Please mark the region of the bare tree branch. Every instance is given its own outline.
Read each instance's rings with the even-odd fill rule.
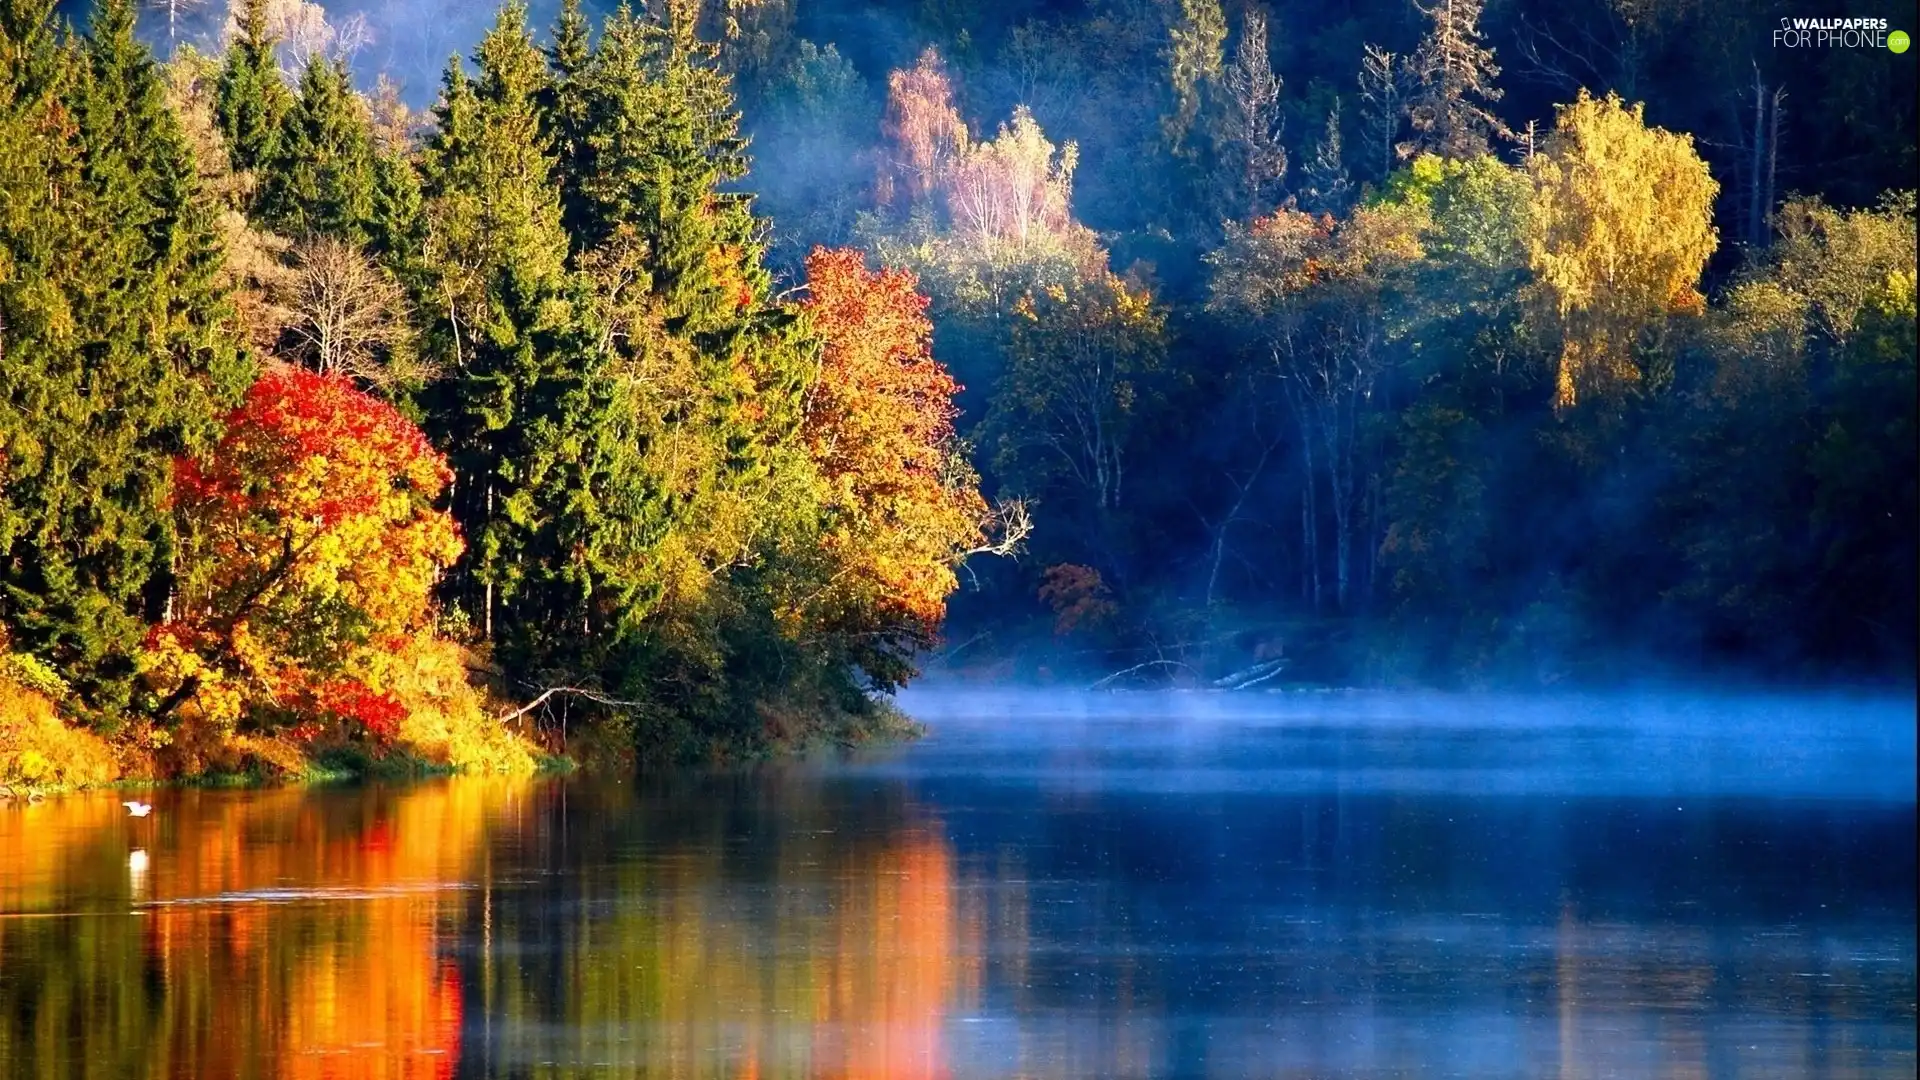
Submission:
[[[633,708],[643,707],[646,703],[611,698],[592,690],[576,687],[565,686],[548,688],[526,705],[496,717],[496,723],[507,723],[538,708],[557,695],[574,695],[595,703],[610,707]]]

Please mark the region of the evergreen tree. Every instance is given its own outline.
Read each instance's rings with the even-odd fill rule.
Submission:
[[[1431,152],[1449,160],[1465,160],[1488,152],[1495,137],[1508,135],[1508,129],[1490,107],[1503,96],[1494,81],[1500,73],[1491,50],[1482,45],[1479,24],[1484,0],[1433,0],[1432,6],[1415,5],[1432,23],[1410,63],[1418,85],[1408,103],[1409,117],[1416,136],[1413,149]]]
[[[1301,204],[1311,211],[1334,214],[1344,214],[1350,198],[1351,186],[1343,155],[1340,100],[1336,97],[1329,111],[1323,136],[1317,145],[1312,159],[1304,170],[1304,184],[1300,194]]]
[[[229,47],[216,87],[215,115],[227,144],[231,166],[235,172],[257,170],[275,160],[283,119],[293,103],[277,66],[276,43],[267,26],[268,0],[245,0],[239,21],[240,33]]]
[[[371,239],[377,183],[372,133],[365,107],[352,86],[351,76],[341,63],[316,57],[306,66],[295,102],[283,120],[272,166],[263,172],[255,216],[271,230],[293,237],[333,236],[357,245]]]
[[[60,49],[19,5],[8,8],[7,49],[25,61],[7,85],[10,121],[34,117],[39,147],[7,166],[25,171],[26,183],[8,183],[0,224],[16,257],[0,279],[0,308],[7,334],[0,358],[0,394],[11,406],[0,415],[0,460],[5,461],[0,529],[0,615],[15,642],[59,666],[97,717],[112,718],[128,707],[134,656],[145,626],[167,606],[173,553],[169,484],[173,456],[204,438],[211,419],[209,390],[237,390],[242,375],[222,337],[223,304],[215,284],[220,260],[209,203],[149,52],[134,39],[131,0],[106,0],[96,8],[89,38],[78,50]]]
[[[591,168],[587,147],[583,144],[586,125],[585,77],[592,59],[592,47],[588,22],[581,9],[580,0],[563,0],[561,11],[552,31],[553,43],[546,53],[550,69],[550,83],[541,101],[544,130],[563,178],[586,174]],[[565,217],[570,223],[577,220],[580,210],[573,198],[563,200],[566,207]],[[576,185],[567,185],[570,194]]]
[[[426,240],[426,221],[419,176],[409,158],[395,153],[378,155],[373,161],[373,184],[369,225],[370,250],[405,280],[423,272]]]
[[[623,10],[608,21],[587,77],[587,127],[582,142],[593,172],[569,176],[584,212],[573,225],[577,249],[600,248],[624,229],[647,250],[648,290],[664,329],[694,348],[704,367],[705,394],[728,447],[730,472],[755,473],[756,444],[796,423],[802,363],[795,344],[792,315],[771,301],[771,279],[762,264],[761,233],[746,196],[721,190],[747,173],[745,143],[725,76],[715,67],[713,49],[693,36],[690,23],[641,20]]]
[[[1270,65],[1266,19],[1257,12],[1248,12],[1233,60],[1220,77],[1221,103],[1216,131],[1221,170],[1222,210],[1227,217],[1250,220],[1270,209],[1288,168],[1288,156],[1281,139],[1284,125],[1280,97],[1282,83]]]
[[[457,62],[450,70],[424,161],[430,289],[417,306],[437,316],[432,338],[446,375],[424,395],[429,429],[446,449],[456,474],[453,509],[471,544],[453,591],[513,660],[538,670],[565,667],[569,677],[590,677],[601,629],[645,610],[629,593],[634,537],[647,530],[633,459],[637,447],[628,401],[611,380],[607,354],[591,320],[592,301],[565,265],[567,244],[536,103],[546,84],[544,65],[525,29],[523,8],[510,4],[477,50],[481,81],[470,84]]]
[[[1219,0],[1179,0],[1180,19],[1170,30],[1166,55],[1173,99],[1173,111],[1162,118],[1162,130],[1168,144],[1177,154],[1185,148],[1187,138],[1200,114],[1205,86],[1220,76],[1224,65],[1224,46],[1228,33],[1226,20]]]

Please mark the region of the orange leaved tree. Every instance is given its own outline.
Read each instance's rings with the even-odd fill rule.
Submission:
[[[823,344],[820,373],[808,399],[804,429],[806,445],[820,477],[826,514],[824,584],[805,602],[807,623],[826,630],[878,685],[897,686],[911,674],[910,655],[933,641],[956,581],[954,567],[962,557],[985,548],[994,519],[954,430],[958,384],[930,352],[931,326],[914,275],[902,270],[868,270],[859,251],[816,248],[807,260],[808,310]]]
[[[228,730],[242,718],[304,720],[297,731],[314,733],[316,722],[337,721],[381,741],[394,735],[402,712],[394,695],[369,688],[356,678],[376,651],[395,651],[429,626],[433,584],[462,549],[450,516],[432,506],[451,477],[445,462],[415,426],[391,406],[356,389],[348,377],[280,367],[263,376],[226,420],[225,435],[206,457],[176,462],[174,501],[185,541],[180,561],[180,587],[169,617],[150,634],[143,664],[162,718],[197,718]]]

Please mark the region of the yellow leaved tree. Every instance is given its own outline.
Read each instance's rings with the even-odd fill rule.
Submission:
[[[1699,314],[1705,302],[1697,287],[1703,267],[1718,244],[1710,213],[1719,187],[1688,137],[1645,124],[1642,104],[1626,105],[1614,94],[1598,100],[1583,91],[1575,102],[1560,108],[1554,130],[1530,165],[1534,187],[1529,254],[1539,309],[1560,341],[1556,407],[1571,408],[1581,393],[1622,388],[1639,380],[1636,352],[1672,314]]]

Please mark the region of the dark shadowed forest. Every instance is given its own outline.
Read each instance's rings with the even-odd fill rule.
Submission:
[[[1916,629],[1915,54],[1887,47],[1913,11],[1876,0],[1844,14],[1881,23],[1789,48],[1775,32],[1809,11],[1742,0],[1131,0],[855,3],[844,0],[666,0],[650,5],[271,0],[0,0],[0,693],[0,782],[74,784],[117,773],[294,772],[321,766],[521,767],[564,739],[649,758],[733,756],[900,729],[886,695],[919,674],[1121,687],[1334,684],[1533,687],[1655,678],[1910,680]]]

